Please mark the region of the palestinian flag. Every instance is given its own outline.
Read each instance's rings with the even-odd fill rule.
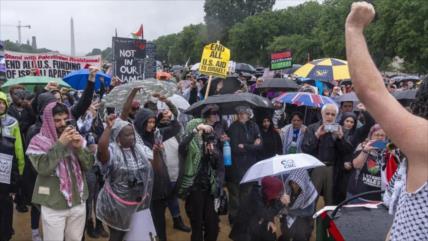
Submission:
[[[143,24],[141,24],[139,30],[136,32],[131,33],[131,35],[132,35],[134,39],[143,39],[144,35]]]

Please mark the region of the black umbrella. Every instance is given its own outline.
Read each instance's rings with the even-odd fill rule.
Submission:
[[[236,73],[244,72],[248,73],[253,74],[257,71],[256,70],[252,65],[244,63],[236,63],[235,70]]]
[[[404,81],[409,81],[416,82],[421,80],[421,78],[417,76],[395,76],[390,79],[396,83],[398,83]]]
[[[265,89],[267,88],[272,89],[280,89],[292,91],[298,90],[300,87],[296,82],[290,79],[280,78],[275,78],[271,79],[267,79],[257,88],[261,89]]]
[[[223,87],[220,92],[222,94],[229,94],[234,93],[237,91],[241,88],[241,82],[238,78],[238,76],[229,76],[225,79],[221,79],[223,80]],[[212,80],[214,81],[217,79],[221,80],[219,79],[221,78],[216,78]],[[217,83],[218,85],[218,82]]]
[[[415,89],[410,89],[412,90],[397,91],[392,94],[397,100],[414,100],[416,98],[416,94],[417,90]]]
[[[297,64],[293,64],[291,68],[288,68],[284,70],[285,75],[286,74],[290,74],[289,75],[294,73],[297,69],[301,67],[303,65]]]
[[[336,102],[340,103],[343,102],[360,102],[356,94],[354,93],[356,92],[351,92],[340,96],[336,98]]]
[[[206,99],[202,101],[197,102],[190,106],[185,112],[187,114],[191,114],[195,116],[199,116],[203,108],[207,105],[211,104],[215,104],[219,106],[221,114],[236,114],[235,108],[242,105],[245,105],[255,109],[273,109],[272,103],[267,99],[263,97],[249,93],[239,93],[235,94],[229,94],[210,96]]]

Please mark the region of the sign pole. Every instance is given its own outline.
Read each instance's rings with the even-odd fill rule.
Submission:
[[[210,75],[208,80],[207,87],[205,95],[205,99],[207,99],[209,94],[210,88],[211,87],[212,75]]]

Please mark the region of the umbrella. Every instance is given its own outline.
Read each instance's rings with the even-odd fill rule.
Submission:
[[[1,86],[2,91],[8,91],[11,86],[16,85],[21,85],[25,86],[26,89],[32,92],[33,91],[35,86],[44,86],[48,84],[50,82],[56,82],[61,87],[72,88],[71,86],[62,80],[58,78],[54,78],[43,76],[24,76],[26,77],[22,77],[8,80],[6,83]]]
[[[268,159],[260,161],[251,166],[247,171],[242,179],[240,183],[245,183],[259,180],[267,176],[275,176],[285,174],[291,171],[298,169],[309,169],[317,167],[324,166],[324,164],[316,158],[308,154],[299,153],[297,154],[277,155]]]
[[[306,83],[316,87],[316,81],[314,79],[306,78],[297,78],[299,84],[300,83]],[[337,85],[336,81],[329,81],[331,82],[324,80],[317,80],[319,81],[326,85],[329,89],[331,89],[335,86]]]
[[[295,71],[294,74],[298,76],[312,79],[317,80],[323,80],[329,82],[334,81],[338,81],[348,79],[350,79],[350,76],[348,68],[347,62],[343,60],[332,58],[327,58],[321,59],[314,60],[304,65]]]
[[[272,103],[267,99],[263,97],[249,93],[238,93],[236,94],[229,94],[209,96],[207,99],[195,103],[188,108],[185,113],[194,115],[195,116],[199,116],[202,110],[206,105],[213,104],[217,104],[220,108],[220,112],[223,114],[236,114],[235,107],[242,105],[250,106],[252,108],[269,109],[273,109]]]
[[[288,68],[284,70],[284,73],[287,74],[293,74],[296,70],[302,66],[303,65],[297,64],[293,64],[291,68]]]
[[[172,78],[172,75],[170,73],[164,72],[157,72],[156,75],[156,79],[161,80],[161,79],[164,80],[168,80]]]
[[[167,98],[168,99],[175,105],[178,110],[183,111],[189,108],[190,106],[190,105],[187,100],[183,97],[179,95],[175,94],[173,94],[173,95]],[[168,109],[167,105],[163,102],[158,101],[157,104],[158,110]]]
[[[340,96],[336,98],[336,102],[340,103],[343,102],[360,102],[355,92],[351,92]]]
[[[220,81],[223,80],[223,87],[221,90],[221,94],[227,94],[234,93],[240,89],[241,87],[241,82],[238,78],[238,76],[229,76],[225,78],[227,79],[219,78],[213,78],[211,84],[214,91]]]
[[[103,100],[105,103],[106,107],[114,107],[117,109],[121,109],[127,98],[131,90],[138,86],[144,88],[137,94],[135,98],[141,102],[139,103],[144,103],[151,99],[152,94],[157,93],[169,97],[173,95],[176,91],[176,84],[170,81],[161,81],[154,79],[148,79],[144,80],[135,81],[115,87]]]
[[[391,80],[397,83],[404,81],[410,81],[417,82],[421,80],[421,78],[417,76],[394,76],[396,77],[392,77]]]
[[[89,74],[89,69],[81,69],[79,70],[73,71],[66,75],[63,79],[66,82],[73,88],[77,90],[81,90],[85,89]],[[104,77],[104,80],[105,86],[110,86],[111,77],[101,71],[96,72],[95,83],[95,90],[98,90],[101,86],[100,77]]]
[[[409,90],[397,91],[392,94],[397,100],[414,100],[416,98],[416,94],[417,90],[415,89],[411,89]]]
[[[263,83],[257,88],[263,89],[267,88],[272,89],[280,89],[284,90],[293,91],[298,90],[300,87],[296,82],[290,79],[280,78],[275,78],[271,79],[267,79],[263,81]]]
[[[291,104],[299,106],[316,107],[321,108],[323,105],[328,104],[335,104],[337,105],[335,101],[332,99],[328,97],[315,94],[307,92],[289,92],[283,94],[275,99],[275,101]]]
[[[252,65],[245,63],[236,63],[235,70],[236,73],[244,72],[248,73],[253,74],[257,71],[256,70]]]
[[[191,70],[192,71],[198,71],[199,69],[200,63],[195,63],[197,64],[192,65]]]

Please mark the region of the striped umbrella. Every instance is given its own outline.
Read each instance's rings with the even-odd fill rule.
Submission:
[[[285,103],[291,104],[299,106],[315,107],[320,108],[324,105],[327,104],[333,104],[337,105],[337,103],[332,99],[328,97],[315,94],[307,92],[289,92],[283,94],[275,99],[275,101]]]
[[[342,60],[333,58],[326,58],[314,60],[304,65],[295,71],[294,74],[301,77],[308,78],[316,80],[321,80],[330,82],[333,81],[338,81],[348,79],[350,79],[350,75],[349,73],[347,61]]]

